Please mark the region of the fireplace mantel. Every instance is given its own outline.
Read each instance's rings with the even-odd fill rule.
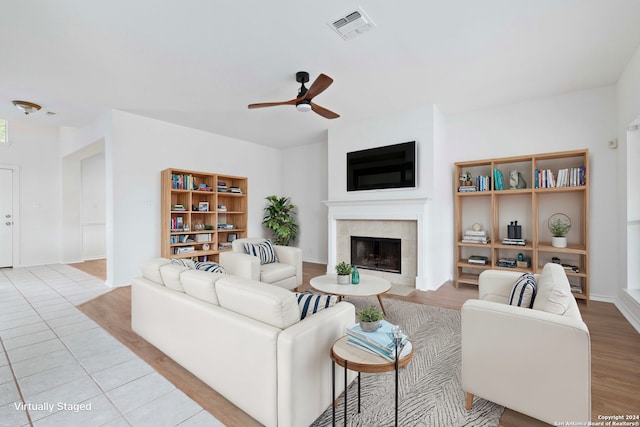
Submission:
[[[333,266],[337,264],[337,221],[342,220],[404,220],[417,221],[417,234],[416,238],[417,248],[417,266],[416,289],[427,290],[425,271],[425,250],[427,246],[425,240],[425,222],[429,199],[425,198],[418,199],[396,199],[374,200],[331,200],[323,202],[328,206],[328,270],[332,270]]]

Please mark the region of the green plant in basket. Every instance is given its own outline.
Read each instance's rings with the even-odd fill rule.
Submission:
[[[360,322],[374,322],[378,321],[383,320],[383,312],[374,305],[368,307],[361,310],[358,314],[358,318]]]
[[[352,271],[352,266],[343,261],[338,264],[337,264],[335,268],[338,275],[350,275]]]

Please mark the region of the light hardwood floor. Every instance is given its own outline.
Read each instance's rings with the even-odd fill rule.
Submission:
[[[640,413],[640,335],[624,318],[613,304],[591,301],[588,307],[581,303],[580,308],[584,320],[590,330],[592,353],[592,421],[598,421],[598,415],[630,415]],[[80,306],[81,310],[152,366],[186,394],[228,426],[258,426],[258,423],[161,352],[130,330],[130,287],[121,287]],[[389,296],[385,298],[396,298],[416,303],[459,309],[467,299],[477,298],[477,287],[472,286],[456,288],[449,282],[437,290],[427,292],[415,291],[407,297]],[[542,426],[547,424],[506,408],[500,420],[500,426],[513,427]],[[302,289],[310,289],[309,278],[326,273],[326,266],[322,264],[304,263],[303,270],[304,275]],[[104,261],[93,261],[74,266],[104,279]],[[561,349],[549,349],[549,351],[561,351]]]

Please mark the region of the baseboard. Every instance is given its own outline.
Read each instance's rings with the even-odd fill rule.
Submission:
[[[307,262],[316,264],[320,264],[327,265],[327,261],[325,260],[307,259],[303,259],[303,262]]]
[[[626,289],[621,291],[620,292],[618,297],[615,301],[614,304],[631,325],[640,333],[640,303],[628,293]]]

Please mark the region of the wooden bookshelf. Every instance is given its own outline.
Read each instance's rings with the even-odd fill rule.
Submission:
[[[162,221],[161,238],[161,255],[167,258],[192,258],[198,260],[218,261],[218,253],[229,249],[229,236],[234,233],[238,239],[247,237],[247,226],[248,206],[247,202],[248,180],[244,177],[217,174],[170,168],[161,171],[161,217]],[[223,228],[227,223],[234,228]]]
[[[487,269],[502,269],[510,271],[540,273],[544,264],[557,257],[561,263],[576,266],[579,272],[566,271],[570,284],[580,287],[581,292],[574,292],[575,298],[588,302],[590,293],[589,284],[590,269],[589,256],[589,152],[585,149],[569,151],[459,162],[455,163],[455,184],[454,188],[455,216],[455,285],[465,284],[478,285],[478,274]],[[571,218],[572,226],[567,236],[567,248],[559,248],[551,246],[551,236],[547,225],[548,217],[557,212],[564,213]],[[524,246],[502,244],[507,234],[507,225],[516,220],[522,227],[522,237],[527,241]],[[461,241],[466,231],[476,223],[480,224],[487,234],[490,241],[486,243],[466,243]],[[498,267],[498,260],[505,258],[516,258],[519,253],[532,261],[530,267]],[[518,170],[526,183],[526,188],[510,189],[509,174],[510,170]],[[472,186],[476,187],[476,191],[462,192],[460,176],[468,170],[473,177]],[[560,170],[568,169],[570,177],[572,168],[576,170],[574,182],[569,179],[566,186],[557,187]],[[471,255],[478,255],[488,257],[487,265],[471,264],[468,260]],[[489,176],[490,180],[484,191],[478,191],[477,176]],[[497,189],[495,170],[501,171],[503,177],[504,189]],[[543,180],[541,176],[556,178],[553,187],[550,180]]]

